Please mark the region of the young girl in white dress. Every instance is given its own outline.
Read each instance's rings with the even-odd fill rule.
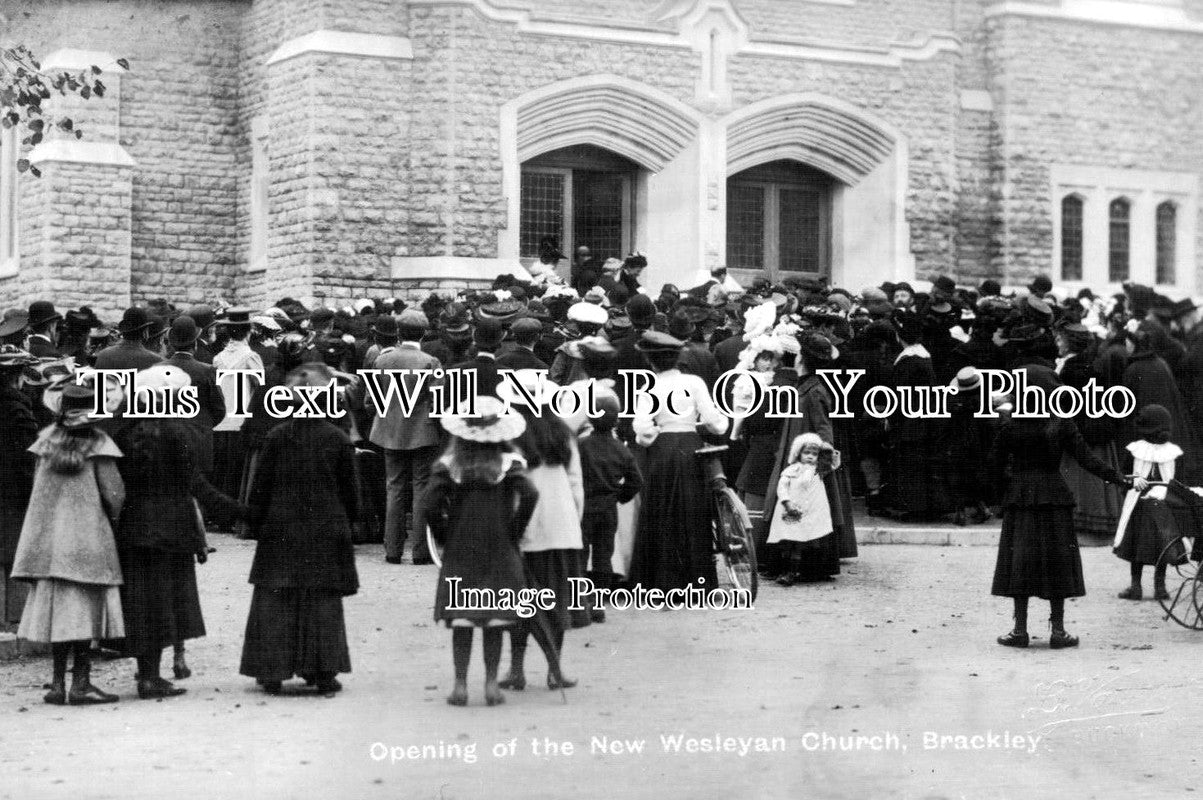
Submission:
[[[833,534],[831,515],[823,479],[838,463],[838,454],[815,433],[804,433],[794,439],[789,452],[789,465],[782,471],[777,488],[778,501],[772,517],[768,544],[781,546],[785,571],[777,582],[787,586],[797,582],[807,572],[806,567],[810,555],[822,546],[822,540]]]

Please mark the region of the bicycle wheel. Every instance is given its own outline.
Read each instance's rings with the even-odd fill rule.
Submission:
[[[1203,630],[1203,591],[1200,587],[1199,563],[1182,559],[1181,553],[1190,553],[1193,537],[1178,537],[1167,545],[1159,557],[1159,565],[1166,565],[1166,587],[1170,597],[1159,601],[1167,618],[1189,629]]]
[[[727,486],[714,494],[716,509],[715,532],[721,569],[719,576],[720,584],[747,591],[752,602],[756,599],[758,588],[758,578],[755,549],[752,537],[752,526],[747,509],[734,491]]]

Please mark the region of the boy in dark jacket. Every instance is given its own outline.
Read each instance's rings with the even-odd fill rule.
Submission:
[[[640,491],[644,482],[633,455],[614,433],[619,411],[618,398],[605,395],[598,398],[597,404],[603,415],[592,420],[592,433],[579,441],[585,496],[585,505],[581,523],[584,543],[589,552],[592,567],[588,575],[597,588],[610,588],[614,576],[611,567],[618,518],[617,513],[618,505],[631,501]],[[604,609],[592,609],[591,620],[600,623],[605,621]]]

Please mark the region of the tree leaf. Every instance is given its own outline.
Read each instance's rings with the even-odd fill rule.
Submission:
[[[83,99],[87,99],[91,96],[92,92],[91,88],[85,84],[80,89],[80,95]]]
[[[17,162],[17,168],[18,172],[24,172],[30,169],[31,165],[28,159],[21,158]]]
[[[93,75],[97,75],[101,74],[102,70],[96,65],[91,65],[90,69]]]
[[[40,170],[36,167],[30,166],[29,170],[32,175],[36,177],[40,178],[42,174]]]
[[[128,70],[129,68],[129,63],[125,58],[120,58],[116,60],[117,65],[123,69]]]
[[[36,145],[40,144],[43,139],[42,133],[35,133],[29,137],[29,144],[36,146]]]
[[[74,135],[76,139],[81,139],[83,136],[83,131],[79,129],[74,130]]]

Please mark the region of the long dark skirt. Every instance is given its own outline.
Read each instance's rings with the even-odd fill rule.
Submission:
[[[838,539],[834,533],[808,542],[783,541],[768,546],[768,566],[776,572],[793,573],[803,581],[811,581],[824,580],[840,573]]]
[[[714,562],[709,499],[695,452],[704,443],[695,432],[670,432],[661,434],[646,451],[642,510],[631,570],[631,579],[646,588],[673,589],[693,584],[705,589],[713,588],[717,582]]]
[[[1137,502],[1120,543],[1114,550],[1115,556],[1134,564],[1150,565],[1157,564],[1161,555],[1170,544],[1175,543],[1167,555],[1166,564],[1177,565],[1184,563],[1186,559],[1185,549],[1180,541],[1176,541],[1179,535],[1176,517],[1166,502],[1152,498],[1143,498]]]
[[[833,534],[836,538],[836,549],[838,558],[853,558],[858,556],[858,548],[853,518],[852,501],[851,465],[857,462],[853,460],[855,448],[849,420],[832,420],[834,447],[841,452],[843,468],[829,474],[823,479],[828,489],[829,506],[832,510]]]
[[[172,552],[142,548],[131,548],[120,553],[124,582],[121,592],[126,635],[123,647],[124,651],[135,656],[158,651],[175,643],[205,636],[205,628],[198,593],[193,554],[185,552]]]
[[[1073,513],[1075,530],[1078,534],[1113,537],[1122,508],[1123,497],[1119,487],[1105,483],[1096,476],[1086,471],[1072,456],[1067,455],[1062,459],[1061,473],[1077,502]],[[1118,471],[1120,467],[1114,443],[1092,447],[1092,452],[1104,462]]]
[[[351,671],[342,601],[342,595],[321,589],[298,588],[277,589],[255,586],[248,619],[240,669],[240,673],[264,681],[284,681],[296,675],[309,676],[321,673],[342,673]]]
[[[1073,526],[1072,507],[1062,505],[1008,506],[1004,513],[992,590],[993,596],[1034,597],[1049,599],[1085,596],[1085,588],[1079,549]]]
[[[572,599],[569,578],[584,576],[583,561],[583,550],[557,549],[522,553],[528,580],[534,588],[549,588],[554,591],[556,600],[555,607],[546,613],[553,630],[561,632],[591,625],[589,609],[573,610],[568,609]]]

